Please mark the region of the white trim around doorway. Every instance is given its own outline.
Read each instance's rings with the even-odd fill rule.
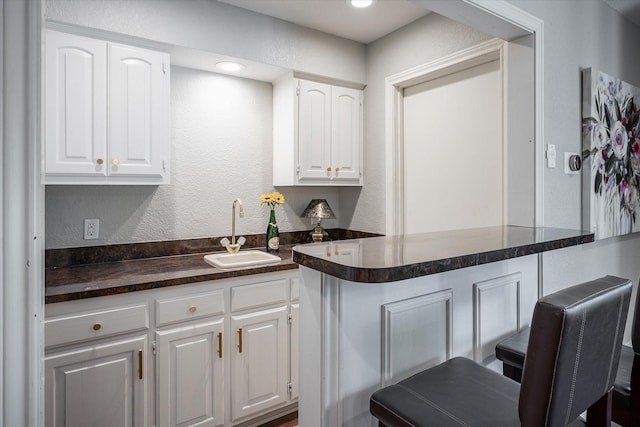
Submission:
[[[423,81],[456,71],[456,63],[463,61],[461,67],[469,66],[469,61],[486,61],[486,55],[496,55],[498,41],[492,40],[479,45],[448,56],[439,60],[398,73],[386,79],[385,96],[385,127],[386,213],[386,235],[394,235],[403,234],[404,210],[404,181],[402,135],[402,130],[400,126],[402,115],[402,94],[404,88]],[[510,26],[514,26],[523,30],[522,35],[531,34],[534,38],[534,136],[535,140],[534,177],[534,226],[539,227],[544,225],[543,171],[544,159],[544,113],[543,92],[544,88],[543,63],[544,24],[541,20],[504,1],[465,0],[461,3],[478,8],[478,22],[484,21],[487,15],[499,19]]]

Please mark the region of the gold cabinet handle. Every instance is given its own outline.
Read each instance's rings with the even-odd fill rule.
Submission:
[[[112,164],[115,166],[119,165],[119,160],[116,158],[115,157],[112,161]]]
[[[98,165],[102,165],[104,162],[102,158],[98,158],[96,161],[96,162]]]
[[[221,358],[222,358],[223,347],[222,336],[222,332],[220,332],[216,335],[218,335],[218,357]]]
[[[238,345],[239,353],[242,353],[243,349],[242,334],[242,328],[239,328],[238,331],[239,343]]]
[[[332,169],[331,167],[327,167],[327,173],[330,173]]]
[[[95,323],[92,328],[95,331],[99,331],[101,328],[101,324],[99,323]]]
[[[337,176],[339,172],[340,168],[338,166],[335,170],[335,175]]]
[[[197,311],[197,307],[196,306],[192,306],[189,308],[189,312],[191,313],[195,313]]]
[[[141,349],[139,349],[138,353],[139,371],[139,379],[142,380],[143,378],[143,350]]]

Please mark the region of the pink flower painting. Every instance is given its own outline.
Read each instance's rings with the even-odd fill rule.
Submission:
[[[590,165],[583,172],[583,228],[589,228],[598,239],[606,238],[640,231],[640,226],[635,223],[640,206],[640,139],[639,114],[637,104],[640,99],[640,89],[609,75],[591,69],[583,70],[583,118],[582,123],[585,166]]]

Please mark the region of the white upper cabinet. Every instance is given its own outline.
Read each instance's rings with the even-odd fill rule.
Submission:
[[[44,184],[145,184],[156,185],[169,183],[169,123],[170,93],[169,54],[161,52],[111,43],[101,40],[47,30],[45,42],[45,101]]]
[[[303,185],[346,185],[357,186],[362,185],[362,101],[363,91],[359,89],[295,78],[288,76],[274,83],[274,186]]]

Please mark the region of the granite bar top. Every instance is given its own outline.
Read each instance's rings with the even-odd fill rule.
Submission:
[[[199,282],[231,278],[264,273],[296,269],[298,265],[292,261],[292,247],[310,240],[309,231],[280,232],[281,247],[277,254],[282,260],[280,264],[223,270],[209,265],[204,260],[204,255],[221,251],[220,242],[221,237],[108,245],[89,247],[49,249],[45,252],[45,303],[52,303],[131,292]],[[341,229],[328,229],[329,235],[332,240],[341,240],[374,236],[378,234]],[[242,250],[265,248],[265,234],[260,235],[246,235],[247,241]]]
[[[500,226],[462,230],[393,236],[385,236],[343,241],[298,245],[293,248],[293,261],[302,265],[344,280],[365,283],[383,283],[397,281],[454,270],[538,253],[593,242],[594,234],[588,231],[551,228],[539,228],[508,226]]]
[[[204,253],[137,259],[116,262],[82,265],[55,269],[46,271],[45,303],[52,303],[152,289],[198,282],[223,279],[286,270],[297,269],[297,265],[292,261],[291,246],[282,246],[277,254],[282,260],[280,264],[232,269],[227,270],[214,267],[204,261]]]

